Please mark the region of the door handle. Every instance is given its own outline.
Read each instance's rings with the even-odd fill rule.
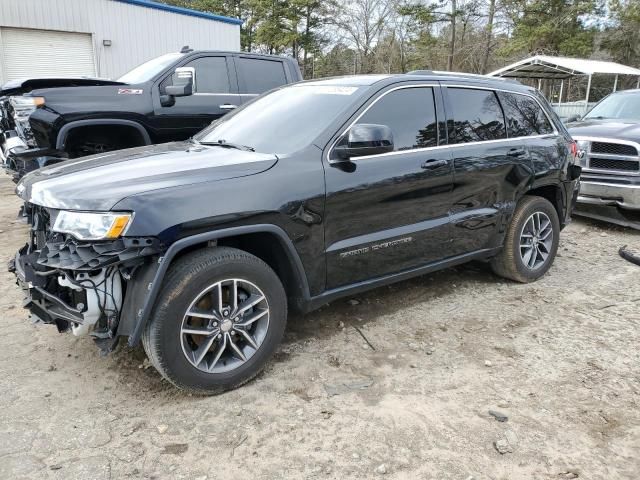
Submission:
[[[424,162],[421,166],[422,169],[427,169],[429,170],[434,169],[448,165],[448,161],[443,159],[429,159]]]
[[[223,105],[219,105],[219,108],[223,110],[231,110],[237,108],[237,105],[229,104],[221,104]]]
[[[526,153],[525,149],[524,149],[512,148],[514,149],[510,149],[507,153],[507,156],[512,157],[520,157],[526,155]]]

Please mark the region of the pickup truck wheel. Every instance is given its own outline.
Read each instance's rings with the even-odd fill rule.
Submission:
[[[216,394],[240,386],[253,378],[262,370],[280,342],[285,329],[287,313],[286,295],[280,280],[271,268],[259,258],[240,250],[218,246],[193,252],[178,260],[171,266],[150,321],[143,334],[143,345],[152,364],[165,378],[178,387],[195,393]]]
[[[544,198],[536,196],[525,196],[518,204],[506,234],[503,251],[491,260],[492,270],[499,275],[523,283],[527,283],[537,280],[547,272],[553,263],[558,248],[560,229],[558,215],[553,205]]]

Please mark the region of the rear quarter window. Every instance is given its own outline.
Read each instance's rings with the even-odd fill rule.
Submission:
[[[547,116],[537,101],[531,97],[524,95],[507,92],[498,92],[499,97],[505,113],[509,137],[517,137],[552,134],[554,130]]]
[[[238,62],[238,73],[241,79],[240,84],[244,86],[241,93],[254,94],[259,94],[287,83],[283,62],[275,60],[268,60],[253,58],[246,58],[240,57],[235,60]]]

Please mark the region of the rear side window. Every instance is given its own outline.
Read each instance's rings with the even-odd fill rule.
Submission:
[[[448,88],[449,103],[452,110],[450,117],[453,117],[453,124],[450,128],[450,140],[454,143],[463,143],[501,139],[506,138],[506,128],[503,113],[495,93],[490,90],[477,90],[465,88]]]
[[[250,58],[245,58],[237,57],[239,75],[244,83],[245,89],[242,93],[255,94],[259,94],[287,83],[283,62]]]
[[[516,137],[537,135],[552,134],[554,130],[548,118],[537,101],[528,96],[513,93],[499,92],[499,97],[502,104],[507,122],[508,132],[510,137]]]
[[[196,76],[196,93],[229,93],[231,90],[227,65],[227,61],[225,57],[202,57],[191,62],[186,66],[191,66],[195,68]]]
[[[357,124],[380,124],[388,126],[393,132],[395,151],[436,146],[438,144],[436,116],[433,89],[426,87],[418,87],[395,90],[385,95],[379,100],[358,120]]]

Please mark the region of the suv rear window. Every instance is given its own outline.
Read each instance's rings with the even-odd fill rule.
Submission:
[[[508,132],[510,137],[517,137],[537,135],[552,134],[554,130],[547,116],[537,101],[528,96],[513,93],[499,92],[499,97],[504,110],[507,121]]]
[[[252,58],[246,58],[240,57],[235,60],[238,62],[239,77],[244,81],[244,90],[240,93],[259,94],[287,83],[283,62],[274,60],[267,60]]]
[[[450,139],[452,143],[464,143],[507,138],[504,116],[496,95],[494,91],[465,88],[449,88],[447,90],[450,104],[452,111],[450,115],[453,119],[453,125],[450,129]]]

